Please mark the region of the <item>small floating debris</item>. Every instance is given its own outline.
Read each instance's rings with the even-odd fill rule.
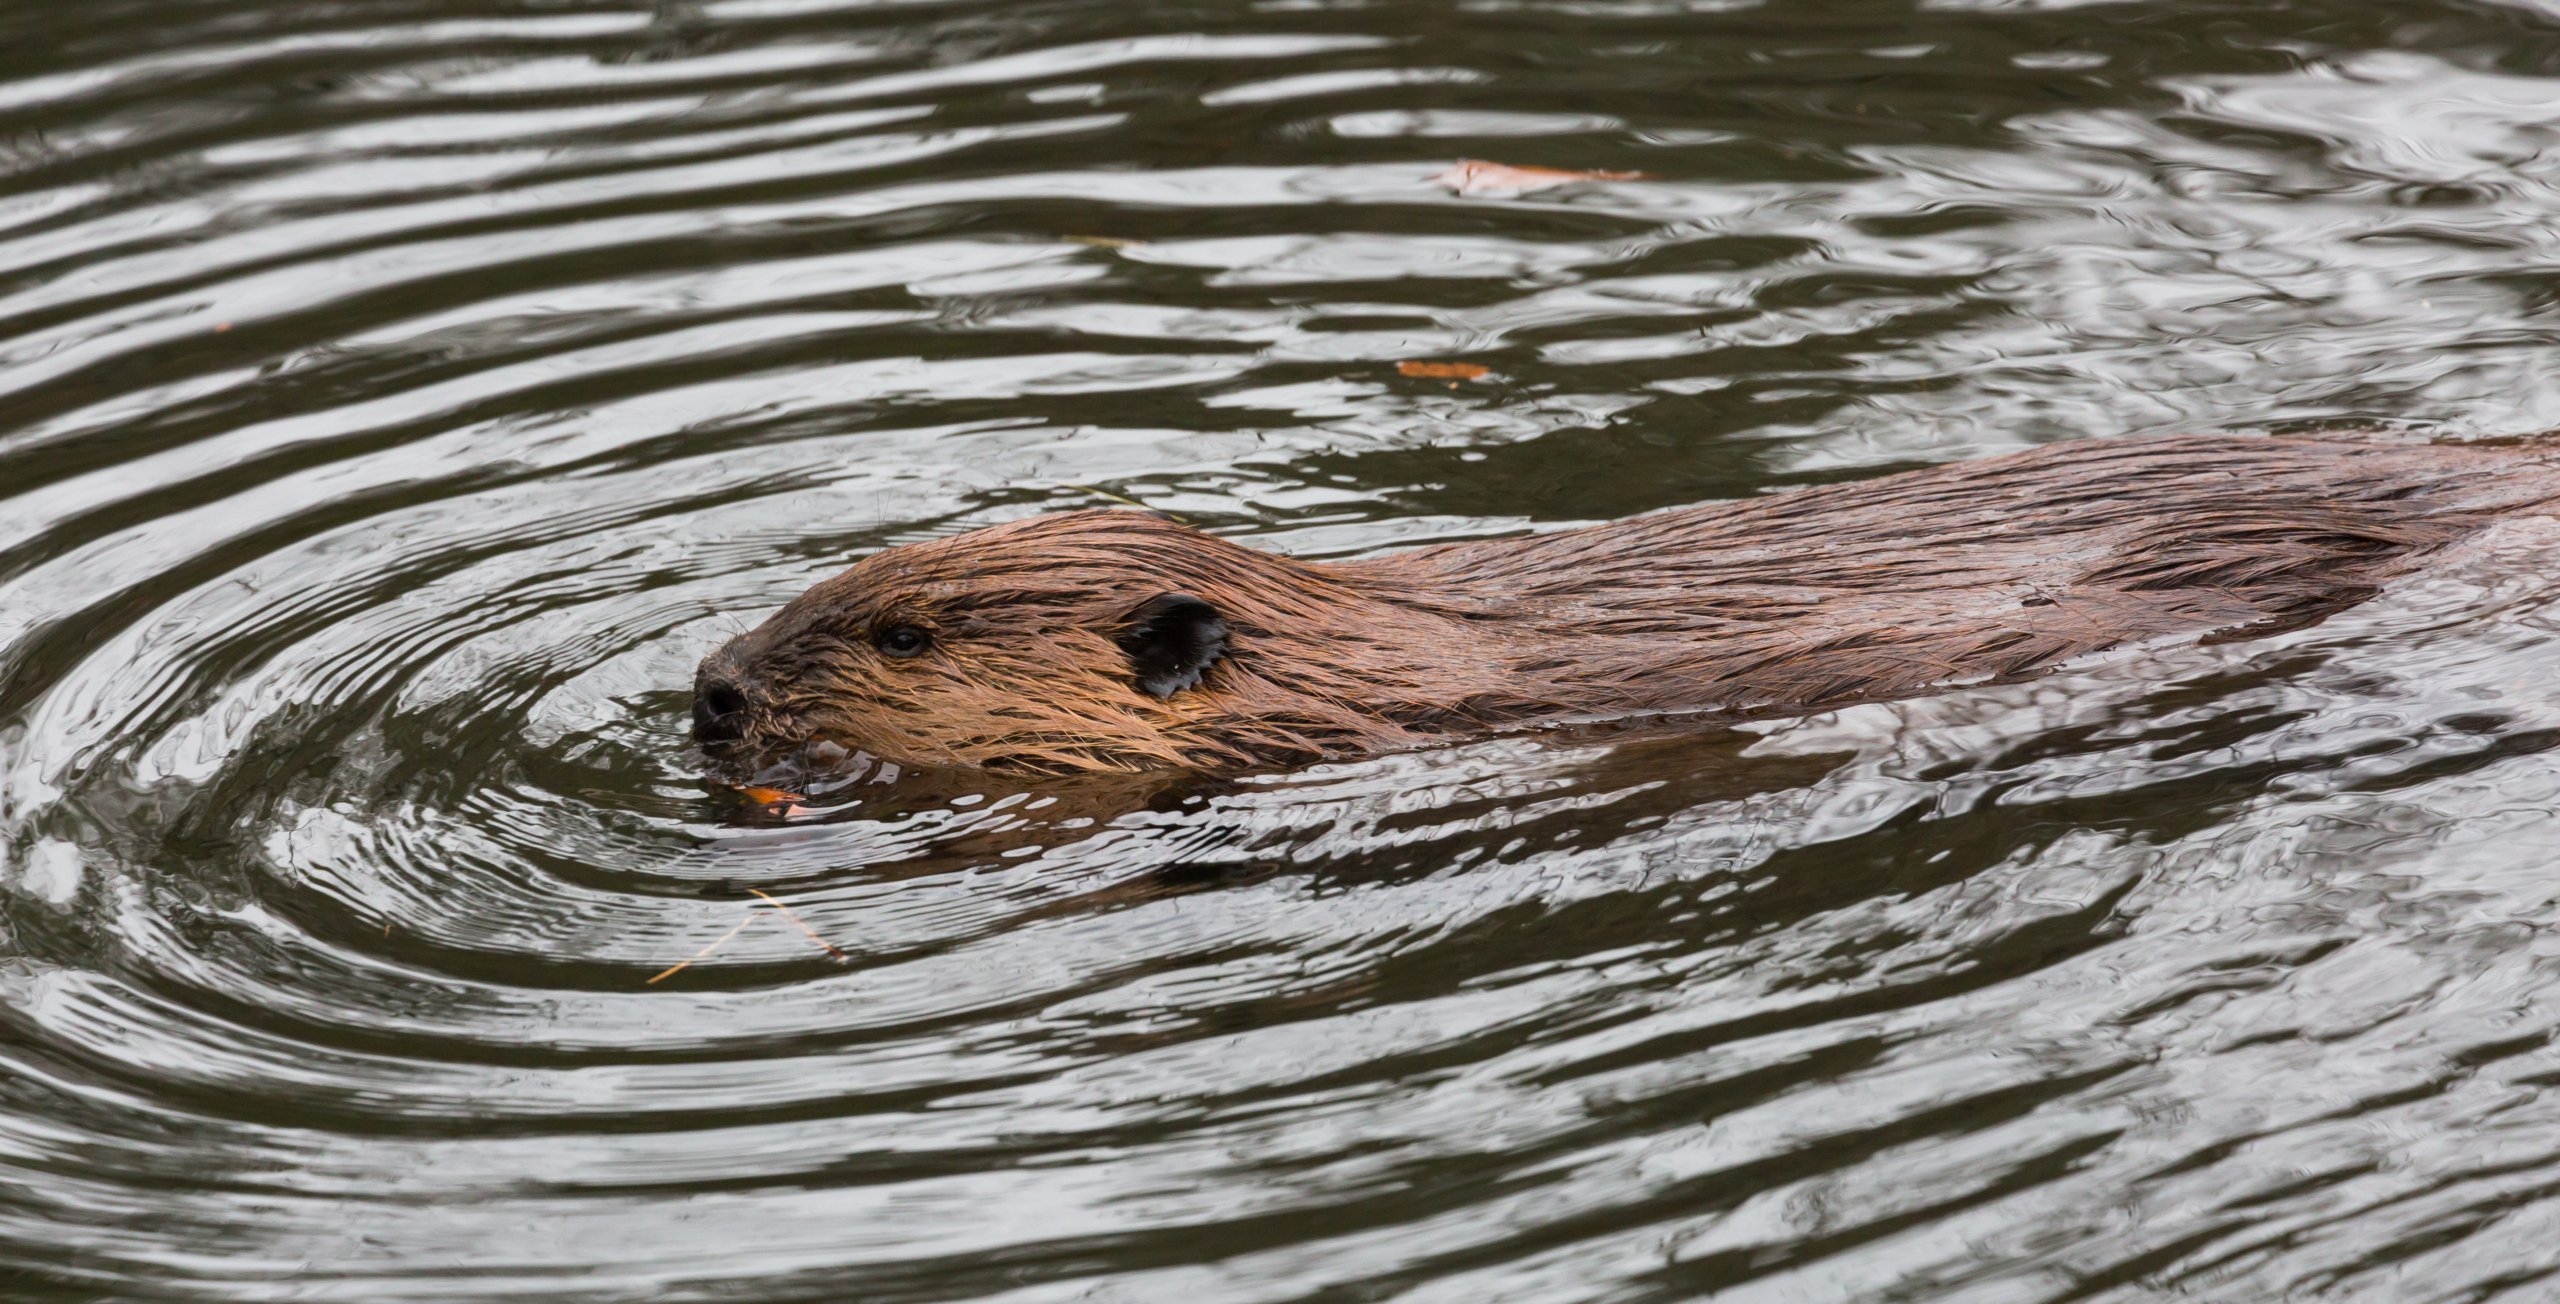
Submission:
[[[1093,235],[1068,235],[1063,238],[1069,242],[1100,248],[1115,249],[1123,249],[1141,246],[1147,242],[1139,240]]]
[[[1090,485],[1060,481],[1062,487],[1074,489],[1145,511],[1154,513],[1183,524],[1193,524],[1188,519],[1178,514],[1159,508],[1153,507],[1142,501]]]
[[[749,892],[767,904],[770,909],[750,905],[745,918],[723,935],[689,957],[647,979],[645,985],[653,985],[712,955],[745,930],[769,915],[777,913],[788,920],[839,963],[851,963],[851,957],[828,941],[779,899],[759,889],[749,888]]]
[[[760,815],[775,815],[787,820],[810,809],[806,804],[810,799],[801,793],[768,787],[720,783],[717,787],[725,790]]]
[[[1432,180],[1462,195],[1522,192],[1581,182],[1642,180],[1651,179],[1649,174],[1638,171],[1572,170],[1507,165],[1483,160],[1462,160]]]
[[[751,909],[744,919],[722,936],[684,960],[662,971],[645,981],[647,985],[652,985],[683,970],[694,963],[711,955],[740,933],[760,920],[767,912]]]
[[[1062,487],[1077,490],[1148,511],[1147,504],[1136,499],[1094,486],[1072,482],[1059,482]]]
[[[1408,377],[1456,381],[1478,379],[1490,375],[1490,368],[1478,364],[1459,362],[1435,362],[1408,360],[1397,363],[1398,374]]]
[[[780,900],[761,890],[750,888],[751,893],[767,902],[802,931],[814,942],[839,962],[850,963],[850,957],[825,939]]]

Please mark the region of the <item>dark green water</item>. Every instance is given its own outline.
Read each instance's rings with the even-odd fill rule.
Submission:
[[[1514,738],[1220,787],[984,794],[935,788],[777,817],[722,796],[685,752],[686,684],[701,652],[868,549],[1040,511],[1131,498],[1262,546],[1321,557],[1599,519],[2074,438],[2375,423],[2471,437],[2560,426],[2560,13],[2528,4],[1745,4],[1719,0],[1224,3],[12,2],[0,40],[0,1300],[44,1301],[1586,1301],[2545,1300],[2560,1282],[2560,550],[2519,546],[2442,569],[2326,626],[2254,643],[2127,653],[2050,680],[1713,735]],[[1461,159],[1648,175],[1513,192],[1435,181]],[[1482,380],[1406,378],[1409,359],[1481,363]]]

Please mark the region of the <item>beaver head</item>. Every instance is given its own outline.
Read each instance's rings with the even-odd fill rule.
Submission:
[[[1409,637],[1422,612],[1382,610],[1393,600],[1326,569],[1242,547],[1147,513],[1103,509],[1037,517],[878,553],[819,584],[702,661],[695,680],[694,737],[709,748],[746,749],[824,738],[900,764],[1060,772],[1242,764],[1370,750],[1403,742],[1409,731],[1378,716],[1376,682],[1432,656],[1433,647],[1390,649],[1373,631],[1394,627]]]

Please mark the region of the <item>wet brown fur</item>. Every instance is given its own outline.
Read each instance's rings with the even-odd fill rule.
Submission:
[[[2211,436],[2073,443],[1858,482],[1664,512],[1595,527],[1331,563],[1302,562],[1251,549],[1140,511],[1098,510],[1042,516],[878,553],[813,589],[706,660],[702,674],[739,682],[750,703],[748,744],[828,737],[900,763],[1045,771],[1246,768],[1375,753],[1567,717],[1706,709],[1758,717],[1903,697],[1958,683],[2029,676],[2071,656],[2173,634],[2245,635],[2306,623],[2367,597],[2430,551],[2507,515],[2551,514],[2560,494],[2560,453],[2543,441],[2496,447]],[[1136,608],[1170,591],[1212,603],[1233,629],[1227,652],[1198,686],[1160,700],[1138,689],[1116,638]],[[874,650],[878,632],[901,623],[931,631],[932,649],[907,661]]]

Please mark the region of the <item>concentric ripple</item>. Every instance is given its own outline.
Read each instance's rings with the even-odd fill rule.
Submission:
[[[702,652],[867,551],[1057,508],[1134,501],[1268,549],[1322,557],[1568,525],[2076,437],[2363,424],[2481,438],[2560,426],[2560,17],[2536,5],[1431,0],[1121,3],[120,0],[0,11],[0,1297],[15,1301],[1829,1300],[2541,1299],[2560,1289],[2560,534],[2520,524],[2328,625],[2250,643],[2129,651],[2049,680],[1727,731],[1600,725],[1269,776],[998,784],[846,766],[795,802],[749,802],[686,751],[686,685]],[[1614,175],[1521,184],[1464,160]],[[1479,379],[1405,374],[1402,361],[1475,363]]]

